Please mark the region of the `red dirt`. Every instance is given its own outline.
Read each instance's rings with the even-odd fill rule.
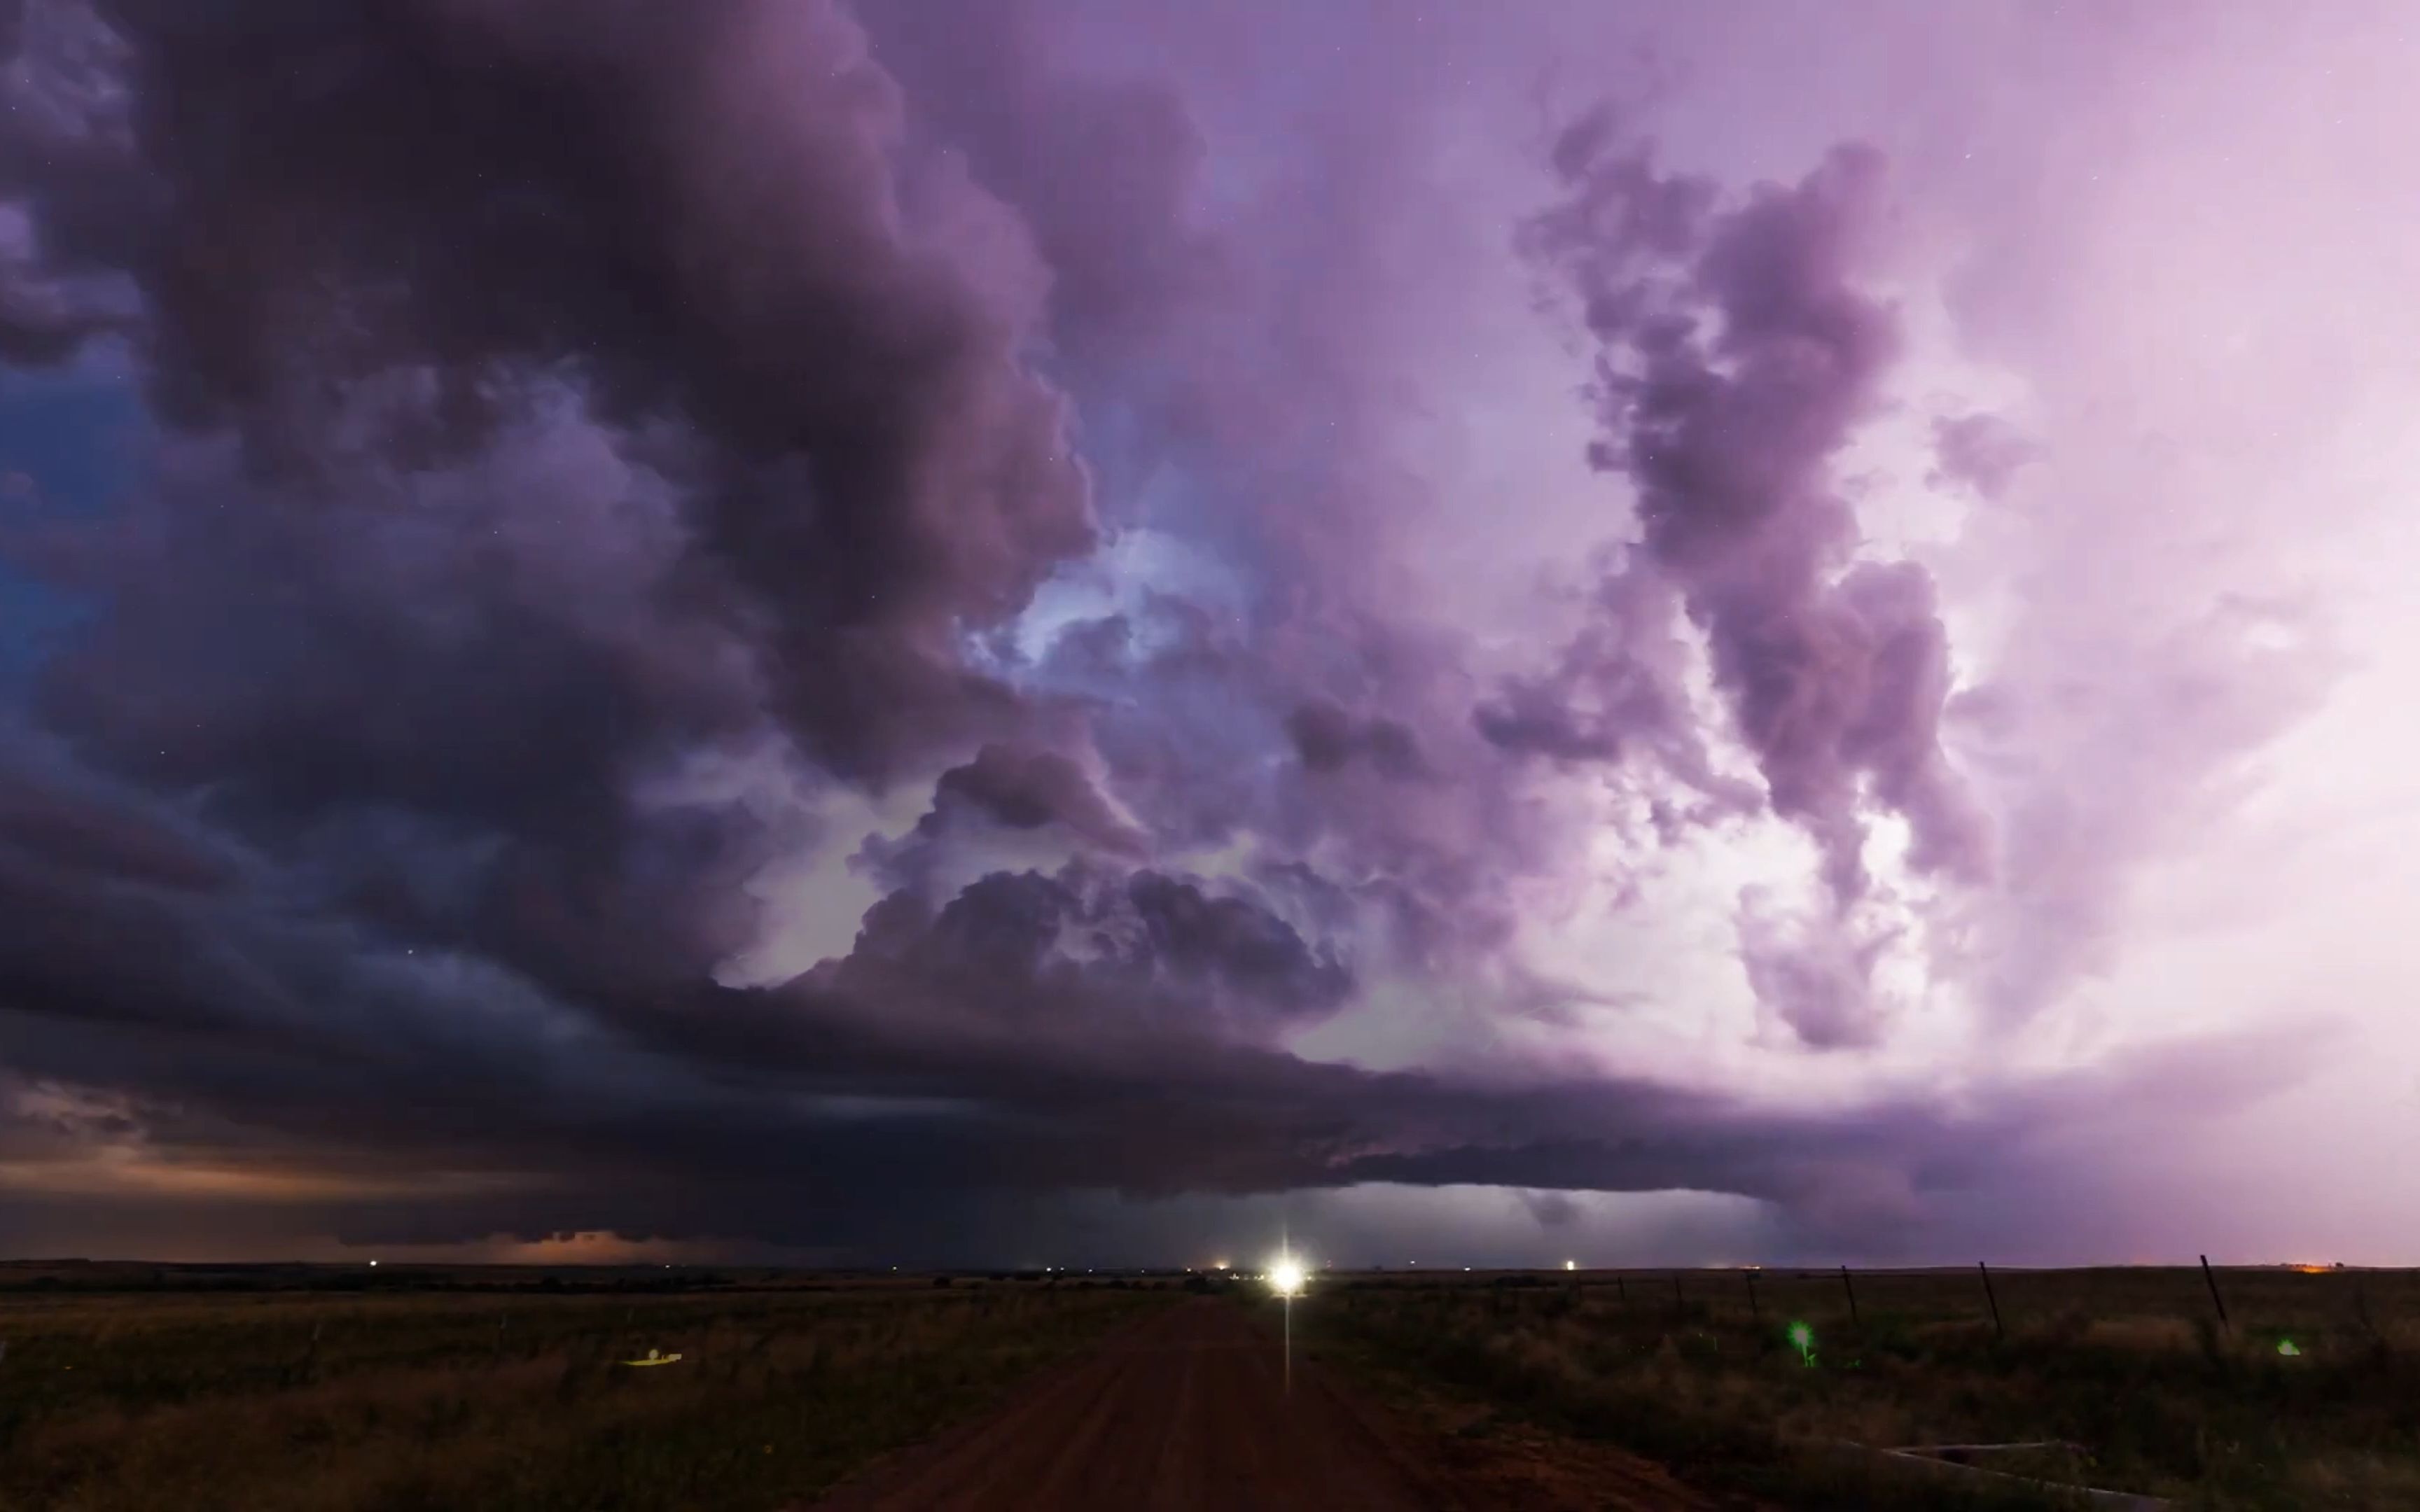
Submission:
[[[1045,1380],[1002,1412],[909,1453],[817,1504],[814,1512],[1475,1512],[1494,1508],[1627,1512],[1709,1512],[1717,1503],[1679,1487],[1657,1467],[1592,1444],[1575,1461],[1516,1439],[1446,1438],[1414,1428],[1355,1398],[1317,1367],[1295,1360],[1290,1393],[1284,1387],[1278,1340],[1233,1306],[1203,1298],[1157,1313],[1077,1365]]]

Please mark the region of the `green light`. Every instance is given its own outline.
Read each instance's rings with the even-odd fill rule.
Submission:
[[[2283,1356],[2298,1356],[2302,1352],[2296,1345],[2289,1339],[2281,1339],[2277,1346],[2277,1353]]]
[[[1792,1345],[1801,1353],[1803,1362],[1810,1367],[1815,1364],[1813,1332],[1809,1324],[1802,1320],[1792,1321],[1787,1330],[1787,1336]]]

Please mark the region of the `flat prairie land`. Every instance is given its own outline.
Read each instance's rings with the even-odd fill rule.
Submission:
[[[1676,1273],[1646,1272],[1328,1274],[1294,1309],[1295,1338],[1309,1353],[1398,1410],[1470,1439],[1521,1438],[1545,1458],[1599,1443],[1658,1459],[1684,1482],[1795,1508],[1941,1505],[1953,1491],[1881,1470],[1839,1442],[1876,1447],[2040,1443],[2068,1445],[1977,1459],[2018,1474],[2166,1498],[2178,1507],[2242,1509],[2420,1509],[2420,1273],[2220,1268],[2214,1276],[2226,1322],[2196,1268],[1992,1272],[1989,1296],[1978,1271],[1870,1272],[1730,1271]],[[2037,1493],[2012,1493],[2009,1504],[2059,1504]]]
[[[644,1273],[542,1288],[504,1273],[382,1273],[378,1290],[316,1290],[328,1275],[289,1267],[271,1290],[256,1271],[179,1290],[191,1273],[113,1291],[87,1271],[0,1295],[0,1507],[14,1512],[460,1512],[470,1509],[766,1509],[810,1499],[861,1464],[1001,1403],[1025,1378],[1181,1295],[1166,1286],[858,1277],[701,1290]],[[649,1368],[625,1365],[651,1350],[681,1360]]]
[[[1921,1479],[1840,1445],[2052,1444],[1986,1461],[2028,1478],[2160,1496],[2180,1509],[2420,1509],[2420,1274],[2397,1272],[2219,1270],[2224,1325],[2198,1270],[1993,1272],[1998,1326],[1978,1273],[1758,1271],[1318,1274],[1292,1309],[1290,1389],[1278,1304],[1255,1286],[1202,1279],[668,1272],[40,1267],[0,1265],[0,1512],[775,1511],[839,1493],[876,1506],[1107,1506],[1092,1491],[1109,1486],[1119,1509],[1325,1506],[1345,1492],[1366,1506],[1792,1512],[2066,1505],[2038,1489]]]

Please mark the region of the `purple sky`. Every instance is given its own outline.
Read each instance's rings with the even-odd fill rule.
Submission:
[[[29,0],[0,17],[0,1254],[675,1256],[1079,1264],[1252,1256],[1282,1228],[1331,1261],[2412,1259],[2420,1202],[2392,1173],[2420,1133],[2410,898],[2420,897],[2419,683],[2420,452],[2420,193],[2401,8],[2190,4],[1180,4],[1175,0]]]

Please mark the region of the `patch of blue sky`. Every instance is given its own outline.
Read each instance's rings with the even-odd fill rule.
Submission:
[[[0,508],[17,524],[100,520],[134,486],[147,467],[154,434],[134,383],[110,366],[97,365],[58,373],[34,373],[0,368]],[[91,608],[0,553],[0,700],[13,704],[22,699],[37,669],[87,616]]]

